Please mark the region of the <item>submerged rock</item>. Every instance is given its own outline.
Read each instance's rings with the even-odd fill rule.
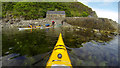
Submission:
[[[98,42],[103,43],[105,41],[99,40],[98,41]]]
[[[13,48],[14,47],[10,47],[9,50],[12,50]]]
[[[94,41],[94,40],[90,41],[94,44],[96,44],[98,43]]]
[[[4,54],[8,55],[9,53],[9,51]]]

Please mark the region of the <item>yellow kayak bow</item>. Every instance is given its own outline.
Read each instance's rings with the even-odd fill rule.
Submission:
[[[63,66],[64,68],[64,66],[68,68],[72,68],[71,62],[66,48],[62,38],[62,34],[60,33],[58,40],[55,46],[49,59],[46,65],[46,68],[52,68],[60,66]]]

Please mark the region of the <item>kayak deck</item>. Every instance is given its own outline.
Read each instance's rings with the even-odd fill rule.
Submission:
[[[46,66],[47,66],[47,68],[51,67],[52,66],[70,66],[68,67],[72,68],[71,62],[66,48],[62,38],[62,34],[60,33],[58,40],[55,46],[49,59]]]

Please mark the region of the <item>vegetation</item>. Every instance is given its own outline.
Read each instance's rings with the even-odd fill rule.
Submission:
[[[25,18],[26,19],[33,19],[44,18],[46,17],[46,13],[49,9],[50,12],[50,10],[52,11],[56,9],[59,11],[64,11],[66,12],[66,16],[69,17],[74,17],[72,16],[77,17],[85,17],[89,15],[90,13],[91,11],[92,13],[92,9],[87,6],[86,6],[79,2],[3,2],[2,7],[2,17],[4,18],[6,17],[6,13],[11,14],[16,18],[16,17],[20,17],[21,16]]]
[[[7,54],[4,53],[7,52],[9,49],[9,54],[14,53],[18,54],[18,53],[23,56],[23,55],[32,56],[39,54],[42,54],[48,52],[52,50],[56,41],[55,42],[56,38],[54,38],[51,36],[45,36],[46,34],[44,30],[39,30],[41,31],[37,31],[30,33],[32,32],[26,31],[26,33],[23,33],[19,32],[19,33],[17,32],[13,34],[7,33],[9,34],[4,33],[6,34],[3,34],[3,39],[2,37],[3,41],[2,41],[4,46],[3,47],[2,54],[3,56]],[[11,47],[13,47],[10,51],[9,48]],[[52,43],[51,40],[54,40]],[[40,39],[37,39],[38,38]]]
[[[86,18],[75,18],[77,19],[70,17],[72,18],[66,18],[65,21],[69,24],[76,26],[78,26],[91,29],[96,29],[101,30],[112,31],[116,30],[112,25],[109,20],[110,19],[101,18],[95,19],[97,18],[90,18],[84,17]],[[84,13],[84,15],[85,15],[85,14]]]

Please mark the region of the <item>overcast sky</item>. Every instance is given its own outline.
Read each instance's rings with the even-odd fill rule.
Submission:
[[[81,2],[86,5],[90,7],[95,11],[96,11],[96,12],[98,16],[99,17],[108,18],[118,22],[118,4],[119,0],[96,0],[92,1],[94,0],[88,0],[84,1],[82,0],[78,0]]]

